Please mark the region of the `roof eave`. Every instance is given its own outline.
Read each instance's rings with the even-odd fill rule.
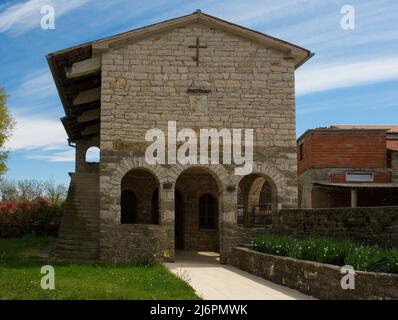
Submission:
[[[55,67],[53,59],[53,56],[49,53],[46,57],[50,70],[52,76],[59,96],[66,116],[62,118],[61,117],[61,121],[67,134],[69,139],[71,139],[70,133],[66,126],[65,127],[64,119],[66,119],[69,113],[62,88],[62,86],[59,80],[59,78],[56,74]]]

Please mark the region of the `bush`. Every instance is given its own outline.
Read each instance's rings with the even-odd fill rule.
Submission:
[[[51,203],[47,200],[42,198],[31,201],[0,201],[0,237],[22,237],[30,234],[43,235],[56,235],[58,230],[63,210],[63,205]]]
[[[263,235],[253,241],[252,246],[254,250],[265,253],[274,255],[291,257],[298,259],[330,264],[341,266],[348,265],[352,266],[356,270],[379,272],[398,273],[398,249],[387,249],[376,246],[369,246],[357,245],[349,241],[338,240],[322,238],[298,239],[290,237],[274,235]]]

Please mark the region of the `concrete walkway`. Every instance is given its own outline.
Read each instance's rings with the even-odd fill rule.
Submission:
[[[201,298],[207,300],[301,300],[314,299],[297,291],[274,283],[253,275],[231,266],[218,264],[219,257],[218,254],[211,252],[198,252],[176,251],[176,263],[165,263],[166,267],[172,272],[190,284]]]

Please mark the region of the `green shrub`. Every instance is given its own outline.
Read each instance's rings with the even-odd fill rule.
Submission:
[[[346,265],[351,265],[356,270],[379,272],[398,273],[398,249],[386,249],[375,246],[365,246],[357,245],[349,241],[321,238],[297,239],[291,237],[274,235],[263,235],[254,240],[252,244],[254,250],[265,253],[280,256],[286,256],[298,259],[330,264],[341,266]]]

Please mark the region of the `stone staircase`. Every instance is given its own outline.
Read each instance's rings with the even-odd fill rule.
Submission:
[[[55,255],[57,259],[84,261],[91,261],[99,259],[99,173],[72,173],[71,180],[65,205],[65,211],[62,218],[55,249]]]

